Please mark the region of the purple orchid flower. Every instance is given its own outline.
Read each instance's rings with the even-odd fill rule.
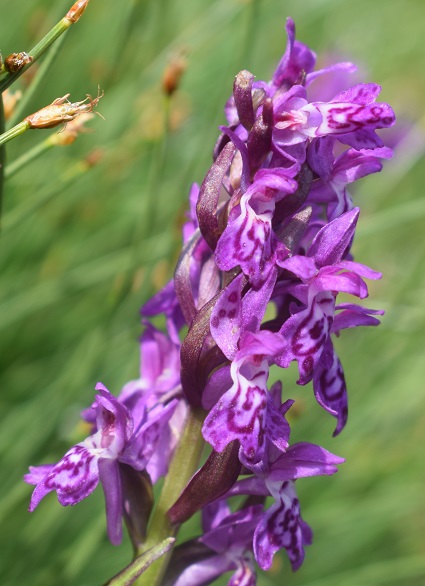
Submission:
[[[252,506],[234,513],[231,512],[225,501],[218,501],[209,505],[204,509],[202,517],[204,534],[198,541],[209,548],[201,560],[190,563],[173,583],[173,586],[203,586],[210,583],[225,573],[232,571],[233,573],[227,586],[256,586],[256,575],[252,545],[253,533],[261,517],[262,505]]]
[[[313,376],[313,388],[317,402],[327,411],[337,419],[337,424],[333,436],[338,435],[346,425],[348,414],[348,405],[347,392],[344,373],[341,363],[334,349],[331,337],[328,336]],[[331,333],[338,335],[342,329],[360,326],[377,326],[381,322],[373,315],[384,315],[384,310],[373,310],[351,304],[336,305],[335,309],[340,312],[335,315],[331,329]]]
[[[295,489],[295,479],[319,475],[331,475],[337,472],[337,465],[344,463],[343,459],[314,444],[300,443],[291,445],[284,454],[269,442],[262,461],[253,465],[245,461],[246,467],[254,472],[255,476],[248,477],[238,481],[226,496],[247,495],[272,496],[275,502],[263,513],[254,533],[253,543],[255,559],[263,570],[270,569],[274,554],[282,548],[286,550],[294,571],[300,567],[304,559],[304,546],[312,543],[312,531],[306,522],[301,518],[299,501]]]
[[[308,150],[308,162],[313,171],[319,176],[319,180],[314,182],[310,192],[308,201],[327,205],[327,215],[329,221],[354,208],[351,197],[346,189],[347,185],[367,175],[381,171],[382,167],[381,159],[390,159],[393,154],[392,150],[386,147],[369,150],[362,150],[348,149],[335,159],[333,151],[335,142],[334,137],[325,137],[313,140]]]
[[[209,442],[217,452],[222,452],[231,441],[238,440],[241,445],[240,452],[251,462],[261,459],[265,444],[265,439],[269,438],[283,452],[288,444],[290,428],[282,413],[275,407],[272,395],[268,390],[267,383],[270,362],[281,353],[285,345],[285,340],[278,334],[266,331],[255,334],[247,332],[241,338],[240,347],[231,366],[230,373],[233,384],[212,409],[205,420],[202,432],[205,440]]]
[[[301,143],[313,138],[334,135],[339,141],[352,146],[355,150],[366,149],[373,149],[384,146],[382,141],[376,133],[376,129],[388,128],[395,124],[395,114],[387,103],[374,103],[381,89],[377,84],[360,84],[337,95],[329,102],[318,102],[308,103],[305,88],[299,85],[294,85],[290,90],[274,99],[275,129],[273,135],[273,142],[277,149],[284,154],[285,147]]]
[[[283,243],[279,242],[272,230],[272,221],[276,203],[290,193],[294,193],[297,188],[297,183],[289,174],[287,169],[278,168],[274,169],[262,169],[257,172],[252,184],[240,199],[240,204],[232,209],[227,226],[220,238],[215,253],[217,266],[222,270],[228,271],[239,265],[254,287],[258,287],[264,283],[275,263],[276,255],[283,260],[288,256],[289,252]]]
[[[169,401],[181,394],[180,373],[180,347],[168,336],[153,326],[149,322],[145,322],[145,330],[141,338],[140,349],[141,356],[140,377],[126,384],[118,397],[118,401],[130,410],[132,415],[135,427],[145,418],[147,409],[152,408],[159,402]],[[170,460],[175,448],[187,415],[187,406],[184,400],[180,400],[172,416],[163,428],[157,444],[157,448],[147,464],[146,469],[153,483],[166,474]]]
[[[335,300],[337,292],[345,292],[363,299],[369,294],[363,278],[379,279],[382,275],[363,265],[351,261],[343,260],[352,241],[360,209],[355,209],[342,215],[325,226],[318,232],[307,252],[306,256],[295,255],[279,264],[299,278],[302,283],[289,288],[290,292],[303,303],[304,308],[292,315],[283,325],[279,332],[289,341],[285,352],[276,362],[285,369],[293,359],[298,361],[300,375],[299,384],[305,384],[311,380],[327,339],[330,335],[335,311]]]
[[[56,490],[59,502],[64,506],[75,505],[93,492],[100,479],[105,495],[108,535],[111,542],[117,546],[122,540],[122,512],[123,500],[120,464],[124,464],[140,472],[145,469],[157,446],[162,430],[169,420],[177,405],[177,401],[172,401],[166,406],[158,405],[145,412],[138,425],[134,425],[133,417],[126,407],[113,396],[102,383],[96,385],[97,394],[93,406],[96,412],[96,432],[69,450],[57,464],[30,468],[30,473],[24,476],[25,481],[36,486],[33,493],[29,509],[31,513],[49,492]]]

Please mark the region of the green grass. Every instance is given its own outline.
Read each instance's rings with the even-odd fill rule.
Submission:
[[[425,47],[423,40],[424,5],[421,0],[358,1],[338,0],[197,0],[92,0],[82,19],[69,30],[59,55],[24,116],[70,91],[73,102],[97,92],[98,84],[106,93],[97,107],[106,120],[96,117],[89,125],[95,132],[81,136],[74,145],[50,151],[6,182],[0,252],[0,356],[1,384],[0,583],[5,586],[100,585],[132,558],[128,540],[118,549],[107,542],[101,489],[74,508],[63,508],[49,495],[32,515],[26,511],[32,489],[21,481],[28,466],[56,460],[79,438],[78,412],[92,401],[95,383],[100,379],[116,394],[126,381],[138,375],[139,306],[171,276],[179,248],[180,228],[191,181],[201,181],[209,165],[218,125],[224,121],[222,108],[231,91],[234,74],[246,67],[260,79],[269,78],[285,47],[284,18],[290,14],[297,22],[297,37],[322,55],[329,50],[362,65],[362,80],[383,84],[382,100],[392,103],[400,120],[411,125],[408,136],[382,174],[360,182],[357,199],[363,207],[355,249],[356,259],[384,272],[383,281],[372,284],[370,306],[387,309],[380,328],[344,332],[338,344],[349,387],[350,419],[342,436],[332,440],[333,422],[314,402],[310,388],[297,388],[290,370],[284,393],[301,401],[305,411],[294,424],[293,439],[316,442],[348,459],[336,477],[307,479],[298,483],[303,516],[314,528],[315,540],[300,571],[292,575],[283,553],[270,573],[259,576],[258,585],[347,586],[418,586],[425,583],[425,523],[423,446],[425,433],[424,387],[425,266],[424,139]],[[31,48],[63,15],[72,2],[37,0],[16,3],[0,0],[0,45],[3,55]],[[161,131],[165,108],[159,85],[163,70],[173,51],[188,51],[188,69],[171,104],[171,116],[177,126],[168,136]],[[28,132],[7,145],[9,163],[47,136],[41,132]],[[88,171],[80,163],[96,148],[103,152],[100,161]]]

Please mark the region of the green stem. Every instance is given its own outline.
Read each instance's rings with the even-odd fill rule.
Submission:
[[[54,146],[54,142],[49,137],[22,155],[11,163],[7,165],[4,171],[4,178],[5,180],[9,179],[19,171],[23,168],[26,167],[34,160]]]
[[[0,75],[0,92],[2,92],[10,86],[17,79],[36,61],[40,58],[40,57],[57,38],[61,36],[73,23],[67,17],[63,17],[45,36],[29,53],[33,60],[18,71],[12,73],[5,71]]]
[[[193,409],[189,413],[184,432],[168,471],[157,506],[153,514],[148,530],[148,534],[146,542],[137,555],[155,546],[166,538],[174,536],[179,528],[171,524],[167,516],[167,511],[177,499],[198,467],[204,444],[201,431],[205,415],[204,411],[200,409]],[[138,586],[160,586],[161,581],[171,557],[172,549],[169,551],[149,567],[134,584]]]
[[[23,116],[24,111],[50,70],[59,52],[66,37],[64,34],[59,40],[51,49],[43,62],[37,71],[31,82],[31,83],[24,93],[24,95],[18,103],[8,123],[10,127],[15,125]]]
[[[4,168],[5,164],[5,147],[0,145],[0,219],[1,217],[2,208],[3,194],[5,172]],[[0,135],[4,133],[5,129],[5,120],[3,102],[2,96],[0,93]]]
[[[0,135],[0,147],[9,141],[23,133],[30,128],[30,124],[25,120],[9,130]]]
[[[91,169],[91,165],[86,161],[79,161],[72,166],[55,182],[53,186],[49,186],[46,190],[38,193],[36,198],[27,199],[18,206],[9,211],[4,215],[3,224],[3,232],[13,229],[35,213],[41,207],[59,195],[63,195],[64,191],[80,177]]]

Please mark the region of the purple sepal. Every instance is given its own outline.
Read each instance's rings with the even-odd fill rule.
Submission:
[[[307,253],[309,257],[313,257],[318,268],[329,265],[333,265],[342,260],[347,249],[350,245],[354,236],[355,229],[360,211],[357,207],[330,222],[319,231],[313,241]]]
[[[278,481],[284,481],[319,475],[332,475],[338,471],[337,465],[345,462],[345,459],[335,455],[317,445],[305,442],[293,444],[289,447],[284,454],[280,454],[278,458],[272,463],[268,475],[268,480],[273,482]]]
[[[318,70],[307,73],[306,78],[306,87],[310,86],[317,78],[325,74],[339,72],[353,73],[357,71],[357,67],[354,63],[350,62],[339,62]]]
[[[272,84],[278,88],[284,86],[289,87],[298,81],[302,72],[309,73],[313,70],[316,60],[316,54],[305,45],[300,42],[295,40],[295,25],[293,20],[288,17],[286,22],[287,44],[285,52],[273,75]]]

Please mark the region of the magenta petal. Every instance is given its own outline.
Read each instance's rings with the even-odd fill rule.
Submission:
[[[343,329],[361,326],[376,326],[380,323],[379,319],[372,316],[377,315],[384,315],[384,310],[374,310],[351,304],[341,304],[336,306],[336,310],[343,310],[335,316],[334,322],[332,328],[332,333],[337,333]]]
[[[319,231],[313,241],[308,251],[308,257],[314,257],[317,266],[321,267],[334,264],[341,261],[354,236],[354,233],[360,211],[357,207],[330,222]]]
[[[336,275],[334,274],[326,274],[326,268],[319,275],[314,282],[315,290],[323,292],[329,291],[344,292],[358,297],[362,299],[368,296],[368,289],[361,277],[354,273],[344,273]]]
[[[215,253],[217,265],[221,270],[228,271],[239,265],[254,286],[259,286],[264,282],[273,265],[272,253],[275,245],[271,227],[271,222],[275,206],[275,199],[266,197],[259,193],[254,192],[254,184],[241,198],[239,215],[235,218],[237,211],[229,219],[229,223],[218,241]]]
[[[136,470],[143,470],[146,466],[153,454],[161,437],[162,432],[173,414],[178,404],[178,400],[175,399],[165,406],[159,404],[148,413],[147,419],[133,435],[127,443],[119,458],[120,461],[131,466]]]
[[[97,457],[91,453],[83,444],[78,444],[69,450],[65,455],[51,470],[36,487],[33,493],[29,509],[32,512],[38,505],[42,498],[51,491],[56,490],[58,499],[63,506],[74,505],[85,498],[94,491],[98,483],[99,478]]]
[[[367,105],[375,101],[381,90],[381,86],[373,83],[368,83],[364,84],[362,83],[354,86],[337,94],[331,101],[333,103],[346,102],[344,103],[351,102],[363,105]]]
[[[266,512],[258,525],[254,535],[254,552],[256,560],[263,570],[270,570],[274,554],[280,549],[285,548],[294,571],[300,567],[304,558],[304,545],[309,543],[303,540],[307,534],[305,527],[300,515],[299,502],[292,482],[285,482],[276,497],[276,501]]]

